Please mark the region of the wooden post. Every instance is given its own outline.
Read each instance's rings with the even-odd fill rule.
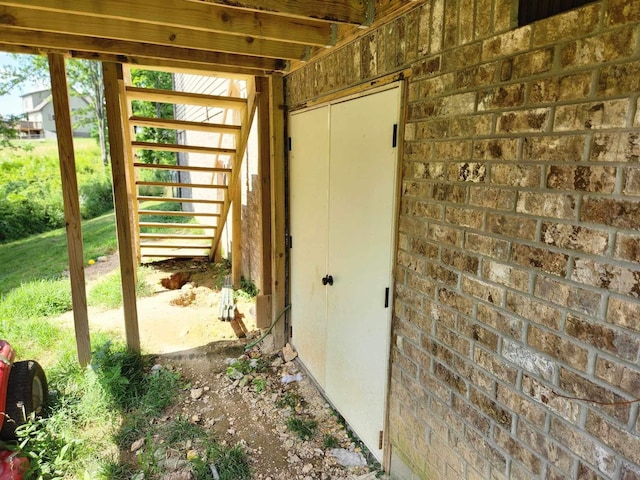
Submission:
[[[232,211],[231,239],[232,283],[235,289],[240,288],[242,272],[242,202],[242,195],[241,174],[243,161],[242,153],[239,148],[244,137],[236,139],[236,155],[233,168],[237,168],[239,170],[234,177],[236,180],[233,186],[233,190],[229,192],[232,197],[230,198]],[[244,134],[248,135],[251,125],[245,125],[249,121],[246,110],[241,118],[239,111],[234,111],[232,116],[234,124],[241,123]],[[230,85],[229,94],[234,97],[239,95],[239,89],[236,82],[230,80]]]
[[[286,257],[285,234],[285,171],[284,122],[284,95],[283,78],[279,76],[271,76],[269,80],[270,140],[271,166],[270,170],[271,182],[271,228],[272,250],[272,291],[273,319],[275,320],[285,307]],[[286,342],[286,325],[285,318],[281,318],[272,331],[273,335],[275,348],[282,348]]]
[[[241,214],[242,210],[242,189],[240,183],[240,177],[238,177],[238,181],[232,193],[231,203],[232,213],[232,242],[232,250],[231,254],[232,266],[232,283],[235,289],[240,288],[242,272],[242,218]],[[242,164],[238,162],[240,166]]]
[[[271,256],[271,196],[270,155],[270,138],[269,81],[268,77],[256,77],[256,83],[258,107],[258,177],[260,192],[259,226],[262,238],[261,267],[262,283],[259,287],[262,295],[270,295],[272,291],[271,279],[272,275]]]
[[[128,165],[126,135],[123,123],[123,116],[126,112],[121,101],[124,90],[124,81],[122,65],[117,63],[103,62],[102,66],[107,108],[112,176],[119,252],[126,338],[128,348],[135,352],[140,352],[140,345],[136,297],[136,254],[133,250],[132,232],[130,218],[131,212],[128,199]]]
[[[86,366],[91,359],[91,349],[85,283],[81,220],[74,151],[72,122],[70,110],[64,57],[60,54],[49,54],[48,58],[51,81],[62,186],[68,251],[74,321],[78,360],[82,366]]]

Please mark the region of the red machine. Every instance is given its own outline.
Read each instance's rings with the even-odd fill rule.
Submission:
[[[32,414],[41,415],[46,407],[48,392],[46,377],[42,368],[37,362],[31,360],[27,361],[14,362],[15,352],[8,342],[0,339],[0,439],[11,441],[16,439],[16,428],[26,423]],[[19,452],[0,450],[0,480],[23,480],[23,474],[29,469],[29,462],[27,458],[18,455]]]

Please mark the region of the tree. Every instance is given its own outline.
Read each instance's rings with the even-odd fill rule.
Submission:
[[[71,95],[82,97],[90,104],[86,109],[77,113],[83,116],[79,123],[84,125],[93,124],[95,128],[94,132],[98,139],[101,150],[101,154],[103,165],[108,165],[108,148],[106,140],[106,110],[101,67],[99,63],[94,61],[77,59],[70,59],[66,60],[67,79],[68,87]],[[0,71],[0,95],[6,95],[23,83],[38,84],[50,87],[50,81],[47,57],[35,55],[13,54],[16,61],[15,65],[4,65]]]
[[[11,115],[4,117],[0,113],[0,147],[11,147],[11,140],[17,137],[17,130],[15,129],[18,119],[18,117]]]

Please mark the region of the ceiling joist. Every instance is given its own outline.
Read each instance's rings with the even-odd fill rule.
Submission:
[[[208,32],[144,23],[78,15],[69,13],[49,12],[44,16],[39,10],[18,7],[4,6],[0,1],[0,25],[34,31],[59,33],[126,41],[134,39],[139,42],[158,45],[205,50],[214,50],[221,52],[292,60],[304,58],[306,50],[304,45]]]
[[[380,18],[391,15],[399,9],[409,8],[422,0],[162,0],[0,0],[0,50],[18,53],[59,53],[69,57],[119,63],[174,72],[253,76],[281,74],[321,56],[331,48],[363,33],[363,26],[377,25]]]
[[[110,0],[106,2],[96,2],[92,0],[76,0],[72,3],[62,0],[22,0],[2,2],[3,5],[21,8],[32,8],[40,11],[42,15],[47,12],[79,14],[97,18],[129,21],[159,25],[176,28],[186,28],[206,32],[214,32],[255,38],[276,40],[314,46],[330,46],[336,39],[331,37],[333,29],[329,23],[314,20],[284,17],[266,13],[227,7],[211,3],[197,2],[187,2],[183,0],[163,0],[160,6],[156,0],[138,0],[134,2],[127,0]]]
[[[213,3],[261,11],[271,12],[294,17],[313,18],[326,21],[359,25],[369,25],[373,19],[375,0],[192,0],[190,1]]]
[[[183,48],[105,39],[100,38],[33,31],[11,28],[4,28],[0,40],[5,44],[15,46],[3,48],[3,50],[18,53],[32,53],[18,50],[35,49],[34,53],[45,53],[49,51],[67,51],[71,57],[132,64],[143,66],[154,66],[172,68],[179,70],[207,70],[256,75],[285,71],[287,67],[286,62],[276,59]]]

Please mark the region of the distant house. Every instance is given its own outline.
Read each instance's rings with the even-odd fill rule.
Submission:
[[[18,125],[20,132],[20,136],[24,138],[56,138],[56,132],[55,117],[50,89],[45,89],[21,95],[22,101],[23,114],[26,120],[20,121]],[[74,137],[89,137],[91,128],[89,124],[81,124],[81,120],[86,116],[78,112],[85,110],[89,104],[84,98],[70,95],[69,99],[72,112],[73,128]]]

